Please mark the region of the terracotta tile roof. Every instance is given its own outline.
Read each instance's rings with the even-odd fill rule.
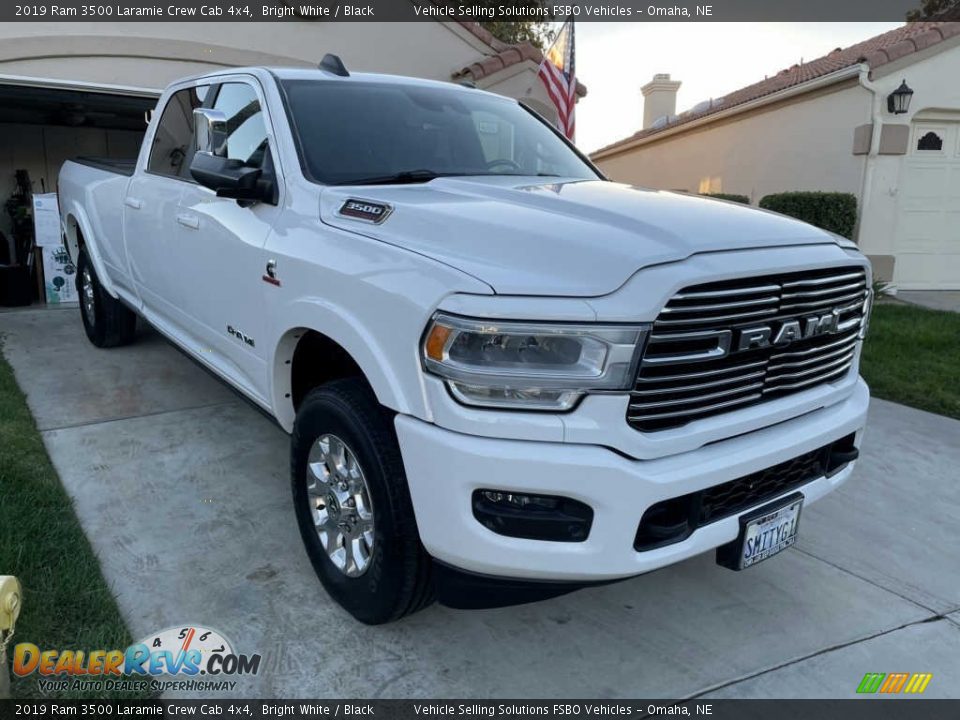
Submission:
[[[484,58],[462,68],[452,74],[453,78],[461,79],[469,77],[475,81],[495,73],[507,67],[529,60],[538,65],[543,61],[543,53],[529,42],[514,44],[505,43],[495,37],[478,23],[464,21],[459,24],[491,48],[494,52]],[[587,93],[587,87],[578,80],[577,85],[577,97],[584,97]]]
[[[712,101],[708,107],[700,107],[681,113],[671,121],[659,127],[643,129],[628,137],[594,151],[592,155],[609,152],[636,140],[646,138],[690,122],[813,80],[860,63],[865,63],[871,70],[960,34],[960,22],[918,22],[911,23],[843,49],[839,48],[817,59],[787,68],[768,78],[728,94],[721,99]]]

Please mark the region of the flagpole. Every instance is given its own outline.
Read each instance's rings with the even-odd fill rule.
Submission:
[[[578,82],[576,78],[576,63],[575,40],[575,21],[571,13],[569,21],[570,24],[571,64],[572,89],[573,101],[571,112],[574,119],[573,135],[569,138],[572,144],[576,145],[576,120],[577,88]]]
[[[553,124],[573,143],[576,131],[575,114],[576,96],[575,51],[575,27],[572,12],[562,24],[558,34],[549,48],[544,52],[537,74],[537,79],[544,84],[549,99],[556,111],[556,120]],[[526,95],[531,96],[535,80],[527,89]],[[562,40],[562,46],[557,46]]]

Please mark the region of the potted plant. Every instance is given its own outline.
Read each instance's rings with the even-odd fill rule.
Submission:
[[[34,296],[34,284],[31,279],[34,262],[34,231],[32,213],[32,185],[27,170],[16,170],[17,187],[5,204],[6,210],[12,221],[13,255],[9,264],[0,265],[0,305],[11,306],[30,305]]]

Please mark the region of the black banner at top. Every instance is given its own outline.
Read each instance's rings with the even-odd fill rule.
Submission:
[[[570,19],[585,22],[670,22],[793,21],[900,21],[922,17],[924,0],[680,0],[596,0],[561,2],[549,0],[347,0],[185,0],[123,0],[111,3],[94,0],[39,0],[35,2],[0,3],[0,20],[28,22],[93,21],[214,21],[218,22],[291,21],[407,22],[422,21],[550,21]],[[952,10],[940,11],[936,19],[960,19],[959,1]]]

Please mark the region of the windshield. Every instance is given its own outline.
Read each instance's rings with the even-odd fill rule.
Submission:
[[[365,181],[382,182],[422,182],[443,175],[538,175],[597,180],[597,174],[564,143],[552,130],[514,101],[463,89],[384,83],[308,80],[281,81],[304,172],[311,180],[328,184],[361,184]]]

